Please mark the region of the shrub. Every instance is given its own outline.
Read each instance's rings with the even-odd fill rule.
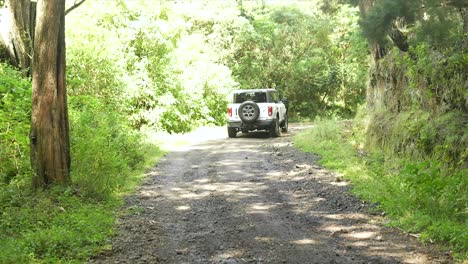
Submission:
[[[29,142],[28,137],[30,125],[31,93],[31,85],[30,81],[21,77],[20,73],[5,64],[0,63],[0,186],[15,183],[25,184],[31,174],[30,168],[29,151]]]
[[[126,182],[127,178],[144,160],[141,137],[139,133],[128,126],[128,121],[111,106],[104,103],[98,98],[86,96],[70,97],[70,108],[71,138],[72,170],[72,181],[81,190],[95,197],[101,198],[111,192],[116,190]]]
[[[76,96],[69,99],[71,131],[72,178],[73,187],[52,186],[44,191],[32,192],[29,187],[13,184],[5,185],[0,188],[0,263],[83,263],[91,256],[106,247],[107,239],[112,234],[115,222],[115,212],[120,203],[118,192],[124,188],[129,191],[129,186],[134,186],[142,171],[142,162],[149,158],[153,159],[161,153],[147,153],[139,133],[129,128],[127,119],[117,112],[113,105],[105,104],[105,100],[89,96]],[[25,182],[29,181],[29,177],[23,177]]]
[[[366,133],[367,145],[370,149],[385,151],[388,155],[404,157],[419,161],[427,159],[438,161],[441,170],[444,175],[453,171],[453,169],[466,168],[467,166],[468,131],[463,113],[457,111],[453,111],[434,117],[428,112],[420,110],[414,110],[407,112],[397,113],[381,112],[370,115],[370,118]]]

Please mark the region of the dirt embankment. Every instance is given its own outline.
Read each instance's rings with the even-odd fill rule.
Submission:
[[[289,135],[272,139],[264,133],[251,133],[234,139],[226,138],[197,143],[192,146],[171,152],[149,173],[146,181],[135,194],[127,198],[125,210],[130,212],[121,218],[117,236],[112,241],[112,251],[91,261],[93,263],[450,263],[450,258],[440,255],[435,257],[429,253],[432,249],[419,245],[413,238],[393,229],[382,227],[381,218],[377,213],[369,213],[369,206],[348,193],[349,184],[337,175],[325,170],[316,164],[316,159],[313,155],[302,153],[293,147]]]

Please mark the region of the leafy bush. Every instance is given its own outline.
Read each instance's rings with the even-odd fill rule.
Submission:
[[[72,128],[71,133],[72,177],[72,182],[84,192],[88,193],[93,197],[101,198],[116,190],[127,182],[127,178],[144,160],[141,136],[138,132],[130,128],[124,117],[116,111],[113,107],[103,103],[103,100],[88,96],[70,97],[70,125]]]
[[[437,117],[432,116],[429,112],[413,110],[409,112],[395,113],[382,112],[376,113],[370,115],[366,135],[368,148],[384,150],[389,155],[393,156],[408,157],[414,160],[422,161],[428,158],[438,163],[443,175],[453,172],[454,169],[467,168],[468,166],[467,160],[468,136],[464,114],[457,111],[452,111]]]
[[[122,80],[123,76],[122,70],[119,66],[117,58],[112,58],[113,54],[109,54],[108,47],[104,47],[105,43],[101,43],[96,40],[97,36],[79,36],[82,38],[90,37],[90,40],[73,41],[67,50],[67,84],[68,94],[72,96],[86,95],[99,97],[107,100],[120,101],[122,96],[125,85]]]
[[[43,192],[33,193],[27,186],[20,186],[13,184],[5,185],[0,188],[0,263],[83,262],[106,246],[108,237],[112,234],[115,222],[115,210],[120,205],[119,192],[128,191],[141,177],[143,162],[161,155],[155,146],[145,146],[139,133],[129,128],[124,117],[107,104],[103,103],[104,100],[88,96],[70,97],[72,173],[73,186],[66,188],[56,186]],[[25,178],[25,183],[30,180]]]
[[[440,51],[432,49],[428,44],[422,43],[410,49],[408,53],[403,56],[398,63],[404,67],[406,76],[408,81],[408,88],[403,95],[411,100],[409,107],[420,109],[439,115],[454,110],[464,112],[468,111],[467,106],[467,99],[468,101],[466,86],[468,82],[468,77],[466,73],[468,62],[467,47],[462,45],[457,45]]]
[[[30,174],[31,176],[29,154],[29,142],[28,138],[30,125],[31,91],[31,84],[29,80],[22,78],[20,73],[5,64],[0,63],[0,186],[14,183],[18,183],[22,185],[29,180]]]
[[[69,98],[69,107],[72,165],[72,186],[66,188],[54,186],[46,190],[34,193],[30,188],[31,174],[29,162],[29,142],[28,138],[30,119],[31,97],[31,85],[29,80],[23,79],[17,71],[0,63],[0,230],[0,263],[55,263],[60,262],[81,263],[106,247],[108,237],[112,234],[115,222],[115,212],[120,204],[120,192],[131,190],[142,176],[144,163],[161,155],[157,147],[143,142],[142,134],[129,127],[128,118],[121,113],[122,106],[120,98],[116,100],[103,90],[107,89],[105,79],[110,77],[107,72],[91,71],[88,67],[75,76],[81,76],[89,87],[77,87],[72,93],[79,94]],[[71,72],[80,72],[75,69],[80,64],[72,64]]]

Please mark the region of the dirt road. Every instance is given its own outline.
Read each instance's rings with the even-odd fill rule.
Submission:
[[[253,133],[229,140],[223,128],[221,139],[197,143],[193,146],[171,152],[150,172],[146,181],[135,194],[127,198],[126,209],[129,213],[121,219],[117,236],[113,239],[111,252],[91,261],[95,263],[430,263],[451,262],[446,258],[431,258],[428,248],[420,246],[411,236],[405,236],[402,232],[382,227],[379,215],[369,213],[369,206],[349,194],[347,183],[338,176],[316,165],[315,156],[295,150],[290,140],[291,133],[280,138],[271,138],[264,133]]]

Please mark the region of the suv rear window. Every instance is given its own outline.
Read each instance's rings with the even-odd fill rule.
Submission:
[[[252,101],[258,103],[266,103],[267,101],[267,96],[266,92],[245,92],[241,93],[238,93],[234,94],[233,103],[242,103],[246,101]]]

